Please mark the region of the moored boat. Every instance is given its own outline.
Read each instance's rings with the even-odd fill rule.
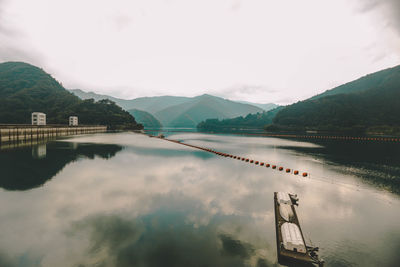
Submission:
[[[317,247],[310,246],[306,244],[299,222],[296,211],[295,205],[298,205],[298,200],[297,195],[290,194],[283,192],[275,192],[274,195],[275,220],[276,228],[276,236],[278,260],[279,263],[285,265],[290,265],[297,264],[295,265],[323,266],[324,262],[317,254],[319,248]]]

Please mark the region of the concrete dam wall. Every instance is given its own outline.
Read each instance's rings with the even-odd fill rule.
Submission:
[[[21,142],[42,140],[59,137],[66,136],[97,133],[103,132],[107,132],[107,126],[70,126],[72,127],[64,126],[54,126],[48,125],[44,126],[26,125],[0,125],[0,143]]]

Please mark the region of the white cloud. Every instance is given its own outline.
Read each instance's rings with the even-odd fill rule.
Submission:
[[[212,93],[228,97],[233,95],[247,100],[261,99],[265,102],[275,102],[285,99],[295,101],[330,88],[332,84],[343,83],[375,71],[398,64],[400,60],[400,37],[393,21],[390,25],[379,22],[379,16],[384,12],[379,5],[370,5],[364,8],[351,2],[343,0],[324,2],[317,0],[295,1],[286,0],[278,1],[252,0],[247,1],[229,0],[204,0],[200,1],[176,0],[133,1],[121,0],[111,2],[106,0],[66,1],[36,0],[14,0],[0,3],[1,24],[14,31],[18,31],[23,37],[8,37],[0,47],[2,53],[1,60],[26,60],[47,70],[69,88],[80,88],[127,98],[165,94],[190,96],[206,93]],[[270,90],[231,92],[225,88],[235,88],[239,84],[243,88],[253,85]],[[5,46],[14,48],[18,52],[4,51]]]

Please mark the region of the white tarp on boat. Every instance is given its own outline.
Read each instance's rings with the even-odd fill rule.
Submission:
[[[285,221],[289,222],[293,221],[294,217],[294,214],[291,205],[285,204],[280,204],[279,207],[279,211],[281,216]]]
[[[286,223],[282,224],[281,229],[282,238],[283,244],[285,249],[293,251],[301,252],[302,253],[306,253],[306,248],[299,228],[296,224],[290,223]]]
[[[287,204],[292,205],[292,202],[290,197],[288,193],[284,192],[278,192],[277,195],[277,199],[279,204]]]

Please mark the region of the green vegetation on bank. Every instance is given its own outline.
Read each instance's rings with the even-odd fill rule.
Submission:
[[[211,131],[227,131],[237,129],[261,129],[267,124],[271,124],[273,119],[276,114],[282,108],[280,107],[274,109],[267,112],[258,113],[254,114],[249,114],[244,117],[242,116],[230,119],[225,119],[221,120],[215,119],[208,119],[199,123],[196,127],[200,130]]]
[[[0,123],[17,124],[31,124],[31,112],[43,112],[47,114],[47,124],[67,124],[69,116],[79,116],[79,124],[97,124],[106,125],[111,129],[119,129],[123,128],[132,129],[139,129],[143,127],[135,122],[134,117],[113,102],[108,100],[103,100],[96,102],[92,99],[82,100],[69,92],[58,82],[52,77],[41,69],[26,63],[18,62],[8,62],[0,64]]]

